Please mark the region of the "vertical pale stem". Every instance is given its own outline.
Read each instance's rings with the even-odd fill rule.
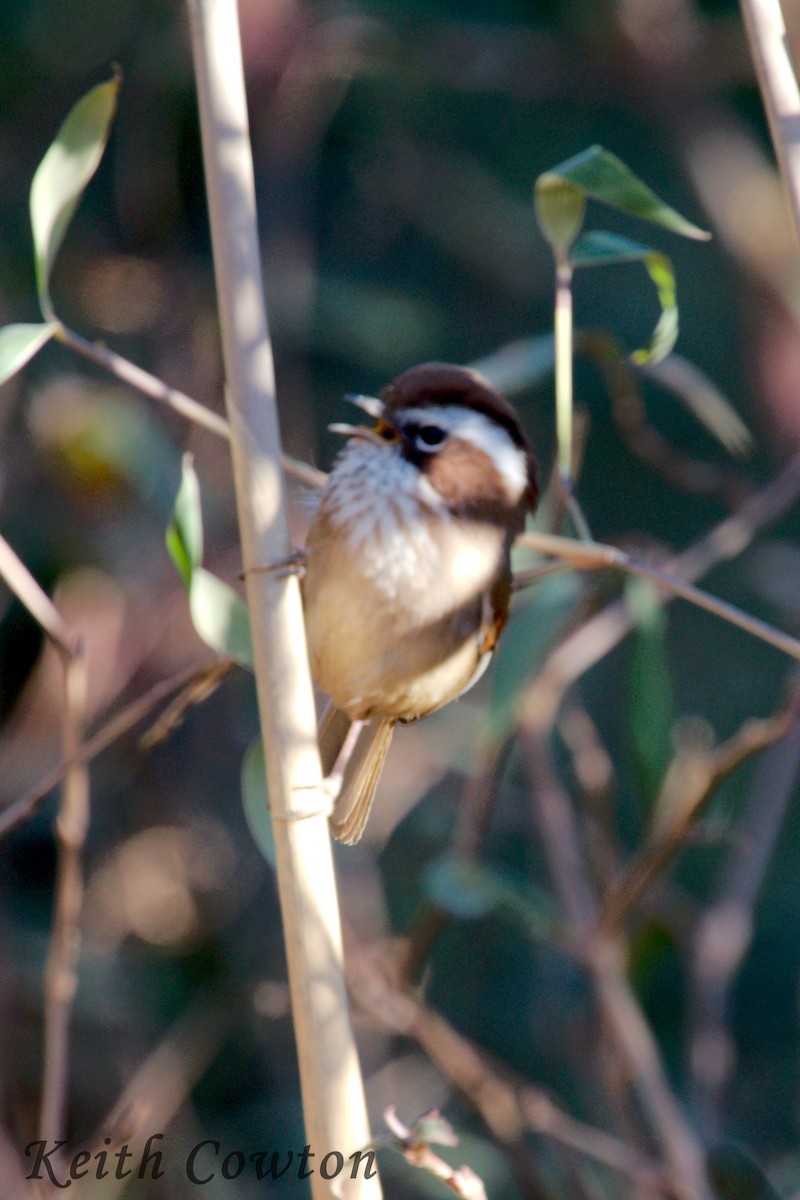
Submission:
[[[787,49],[787,37],[783,15],[779,0],[742,0],[743,14],[777,158],[788,191],[796,236],[800,239],[800,91]]]
[[[567,258],[562,254],[556,258],[556,287],[554,324],[555,344],[555,369],[556,415],[559,473],[562,485],[569,496],[572,491],[573,398],[573,343],[572,280],[572,268]]]
[[[335,1150],[347,1157],[370,1139],[359,1065],[350,1021],[344,979],[340,924],[317,741],[314,702],[308,666],[298,579],[252,568],[285,559],[291,550],[286,514],[271,352],[264,301],[237,8],[235,0],[189,0],[194,56],[226,376],[234,471],[254,652],[256,678],[276,847],[277,868],[307,1136],[317,1168],[324,1154]],[[336,1196],[352,1200],[378,1200],[381,1194],[378,1179],[350,1178],[350,1162],[339,1176],[327,1182],[316,1169],[310,1180],[314,1200]]]

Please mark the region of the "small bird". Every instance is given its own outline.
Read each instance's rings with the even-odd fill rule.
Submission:
[[[349,762],[331,823],[335,837],[350,845],[361,839],[395,724],[413,722],[460,696],[481,677],[507,619],[511,593],[510,548],[538,497],[535,462],[514,408],[474,371],[458,366],[433,362],[412,367],[395,378],[378,397],[347,397],[374,419],[375,425],[338,425],[330,427],[349,438],[330,475],[308,533],[303,591],[308,644],[313,677],[338,711],[333,722],[370,721],[370,734]]]

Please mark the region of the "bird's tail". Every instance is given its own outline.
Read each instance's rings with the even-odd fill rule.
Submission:
[[[346,844],[354,844],[361,839],[369,815],[384,762],[390,745],[395,723],[389,719],[367,723],[362,727],[344,771],[342,786],[330,820],[332,832],[337,839]]]

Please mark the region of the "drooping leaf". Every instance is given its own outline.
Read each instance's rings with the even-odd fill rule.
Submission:
[[[265,762],[262,738],[258,736],[251,743],[244,755],[241,772],[241,788],[244,812],[248,827],[255,842],[265,859],[274,868],[276,864],[276,855],[272,824],[270,814]]]
[[[575,268],[634,262],[642,262],[656,288],[661,308],[661,315],[654,331],[648,348],[634,351],[630,358],[637,364],[661,360],[672,350],[678,335],[678,313],[674,272],[669,258],[647,246],[617,235],[602,231],[585,233],[575,242],[570,253],[570,260]]]
[[[195,570],[201,566],[203,557],[203,526],[199,484],[190,454],[186,454],[183,459],[181,483],[176,499],[172,518],[166,532],[166,542],[168,550],[187,590],[191,587],[192,576]]]
[[[9,379],[25,365],[52,337],[57,327],[53,322],[30,324],[13,324],[0,329],[0,385]]]
[[[253,653],[247,606],[241,596],[229,585],[202,567],[197,567],[192,574],[189,595],[190,610],[195,629],[206,644],[217,652],[233,659],[241,665],[253,670]]]
[[[707,240],[710,235],[686,219],[663,201],[616,156],[597,144],[545,172],[545,177],[562,180],[582,191],[585,195],[631,215],[652,222],[681,235],[699,240]]]
[[[752,435],[730,402],[718,388],[696,365],[679,355],[672,353],[667,361],[659,362],[654,360],[641,364],[641,373],[675,394],[715,438],[732,454],[740,456],[749,451],[753,444]]]
[[[50,277],[54,261],[73,215],[85,188],[101,161],[115,110],[121,81],[119,72],[113,78],[92,88],[74,105],[36,171],[30,193],[30,211],[34,245],[36,277],[40,305],[46,318],[54,315],[49,293]]]

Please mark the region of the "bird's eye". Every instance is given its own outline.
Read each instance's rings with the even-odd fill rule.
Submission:
[[[441,446],[446,437],[446,431],[440,427],[433,424],[422,426],[417,433],[415,440],[419,448],[425,450],[432,449]]]

